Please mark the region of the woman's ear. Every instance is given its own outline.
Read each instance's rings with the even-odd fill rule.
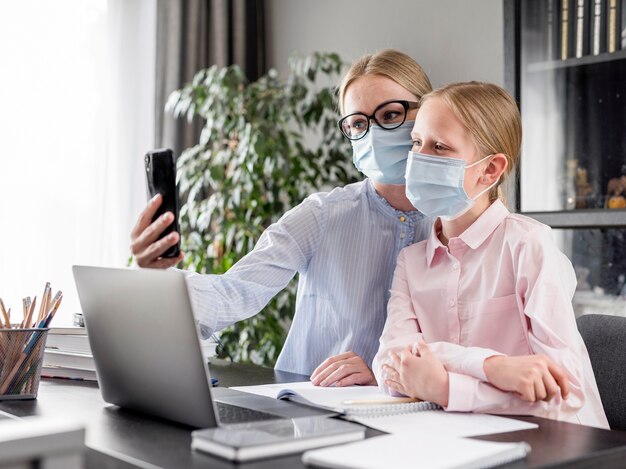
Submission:
[[[505,171],[508,165],[508,161],[505,155],[501,153],[495,153],[491,158],[489,162],[481,179],[481,183],[489,186],[495,183],[502,175]]]

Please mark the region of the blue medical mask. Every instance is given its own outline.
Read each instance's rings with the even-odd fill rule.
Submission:
[[[360,140],[352,141],[353,151],[353,163],[357,169],[368,177],[380,183],[405,185],[405,179],[407,156],[407,152],[412,146],[410,135],[414,121],[407,121],[396,129],[386,130],[376,125],[370,126],[369,132]]]
[[[469,165],[463,160],[455,158],[431,156],[415,152],[409,152],[406,175],[406,196],[415,208],[427,216],[438,216],[448,220],[456,218],[467,212],[474,204],[476,199],[496,185],[498,180],[475,196],[470,198],[464,190],[464,180],[465,170],[484,161],[494,155],[489,155]]]

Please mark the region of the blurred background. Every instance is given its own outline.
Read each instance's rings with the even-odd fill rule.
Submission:
[[[25,295],[40,295],[46,280],[66,294],[55,325],[70,324],[79,307],[71,272],[71,264],[124,266],[128,264],[130,231],[147,198],[141,157],[154,147],[173,147],[177,154],[198,142],[198,128],[163,111],[169,94],[190,81],[198,70],[214,65],[239,64],[251,81],[275,68],[280,78],[288,75],[288,60],[294,53],[303,58],[314,52],[336,53],[344,63],[384,48],[397,48],[411,55],[423,66],[435,86],[452,81],[478,79],[502,84],[504,75],[502,3],[498,0],[396,0],[392,2],[315,0],[215,1],[99,0],[28,0],[0,2],[0,132],[3,150],[0,156],[0,296],[16,309]],[[322,85],[335,85],[341,75],[321,77]],[[352,160],[348,149],[346,161]]]

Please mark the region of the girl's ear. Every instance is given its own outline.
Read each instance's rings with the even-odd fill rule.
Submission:
[[[505,171],[508,165],[508,161],[505,155],[501,153],[494,154],[489,162],[481,179],[481,183],[487,185],[491,185],[495,183],[502,175]]]

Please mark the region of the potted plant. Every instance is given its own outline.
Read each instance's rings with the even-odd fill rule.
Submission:
[[[337,129],[336,89],[324,83],[336,82],[344,64],[335,53],[314,53],[306,58],[290,58],[288,76],[282,80],[274,69],[255,82],[249,81],[238,66],[219,68],[215,66],[198,72],[192,82],[170,96],[166,108],[176,116],[186,116],[190,121],[198,115],[203,121],[199,142],[182,153],[177,162],[181,205],[180,220],[183,250],[187,253],[184,268],[202,273],[223,273],[253,248],[264,229],[311,193],[356,181],[357,172],[352,166],[350,145]],[[276,296],[260,314],[225,329],[220,334],[224,354],[236,360],[268,365],[273,365],[281,349],[294,312],[296,282],[292,281],[287,288]]]

